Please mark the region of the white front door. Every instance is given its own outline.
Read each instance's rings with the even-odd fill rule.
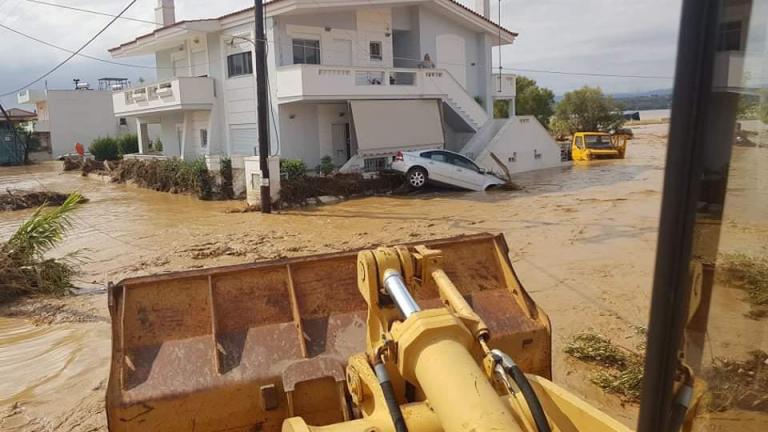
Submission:
[[[465,41],[462,37],[451,34],[442,34],[437,37],[436,46],[437,51],[436,55],[437,57],[436,61],[437,67],[448,71],[455,80],[459,82],[462,86],[466,88],[466,64]]]
[[[342,166],[350,159],[351,155],[350,141],[349,137],[350,133],[349,128],[349,123],[343,124],[333,124],[332,127],[333,163],[337,166]]]

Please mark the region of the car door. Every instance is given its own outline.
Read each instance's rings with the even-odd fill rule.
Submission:
[[[445,152],[439,151],[431,151],[420,154],[420,156],[427,159],[424,163],[426,166],[428,172],[428,176],[431,181],[449,184],[453,184],[451,181],[451,171],[453,167],[452,165],[448,163],[448,157]]]
[[[430,172],[430,178],[435,181],[462,188],[474,190],[478,188],[472,181],[470,176],[471,174],[467,168],[457,163],[456,154],[445,151],[432,151],[429,156],[434,165],[436,171],[434,175]]]
[[[571,151],[572,155],[572,160],[577,161],[586,160],[585,151],[585,145],[583,136],[575,136],[573,139],[572,147]]]
[[[451,154],[452,164],[456,167],[456,171],[465,187],[473,190],[482,191],[484,190],[487,179],[485,175],[481,173],[479,167],[471,160],[459,154]]]

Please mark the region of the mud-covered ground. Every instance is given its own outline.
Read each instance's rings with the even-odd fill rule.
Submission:
[[[374,197],[266,216],[256,213],[228,213],[239,202],[206,202],[60,173],[53,164],[0,170],[0,188],[64,191],[78,189],[91,200],[78,211],[75,226],[60,254],[84,248],[89,261],[82,265],[81,286],[87,290],[83,295],[62,300],[35,300],[0,309],[0,430],[81,431],[106,430],[103,403],[110,353],[109,321],[104,285],[131,276],[292,256],[480,232],[503,233],[510,247],[511,259],[524,286],[552,319],[554,380],[629,426],[634,424],[638,408],[600,390],[588,381],[589,368],[561,353],[564,340],[574,332],[591,329],[620,342],[634,338],[647,319],[662,185],[667,125],[645,125],[635,128],[636,139],[630,143],[627,160],[593,162],[521,175],[515,179],[525,190],[481,193],[435,192],[410,196]],[[728,250],[768,254],[768,209],[750,210],[746,204],[767,191],[765,176],[756,181],[759,169],[768,166],[768,149],[736,148],[733,164],[746,176],[737,182],[733,211],[727,211],[722,246]],[[724,305],[714,316],[723,322],[711,332],[711,355],[744,356],[749,349],[766,348],[765,322],[743,319],[749,309],[741,292],[726,286],[715,295]],[[7,238],[29,211],[0,214],[0,238]],[[760,196],[761,206],[768,205],[765,195]]]

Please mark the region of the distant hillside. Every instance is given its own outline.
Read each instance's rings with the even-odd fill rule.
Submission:
[[[611,95],[611,96],[617,99],[630,98],[646,96],[665,96],[672,95],[673,91],[672,87],[667,89],[659,89],[641,92],[637,92],[615,93]]]
[[[628,111],[667,109],[671,108],[671,103],[673,90],[671,89],[659,89],[642,92],[624,93],[616,93],[609,95],[623,105],[624,109]],[[556,102],[562,101],[562,94],[555,97]]]

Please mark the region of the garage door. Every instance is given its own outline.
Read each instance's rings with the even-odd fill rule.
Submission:
[[[352,101],[351,105],[359,155],[366,156],[387,154],[402,150],[406,150],[430,148],[444,148],[444,138],[438,100],[383,100],[367,101]]]

